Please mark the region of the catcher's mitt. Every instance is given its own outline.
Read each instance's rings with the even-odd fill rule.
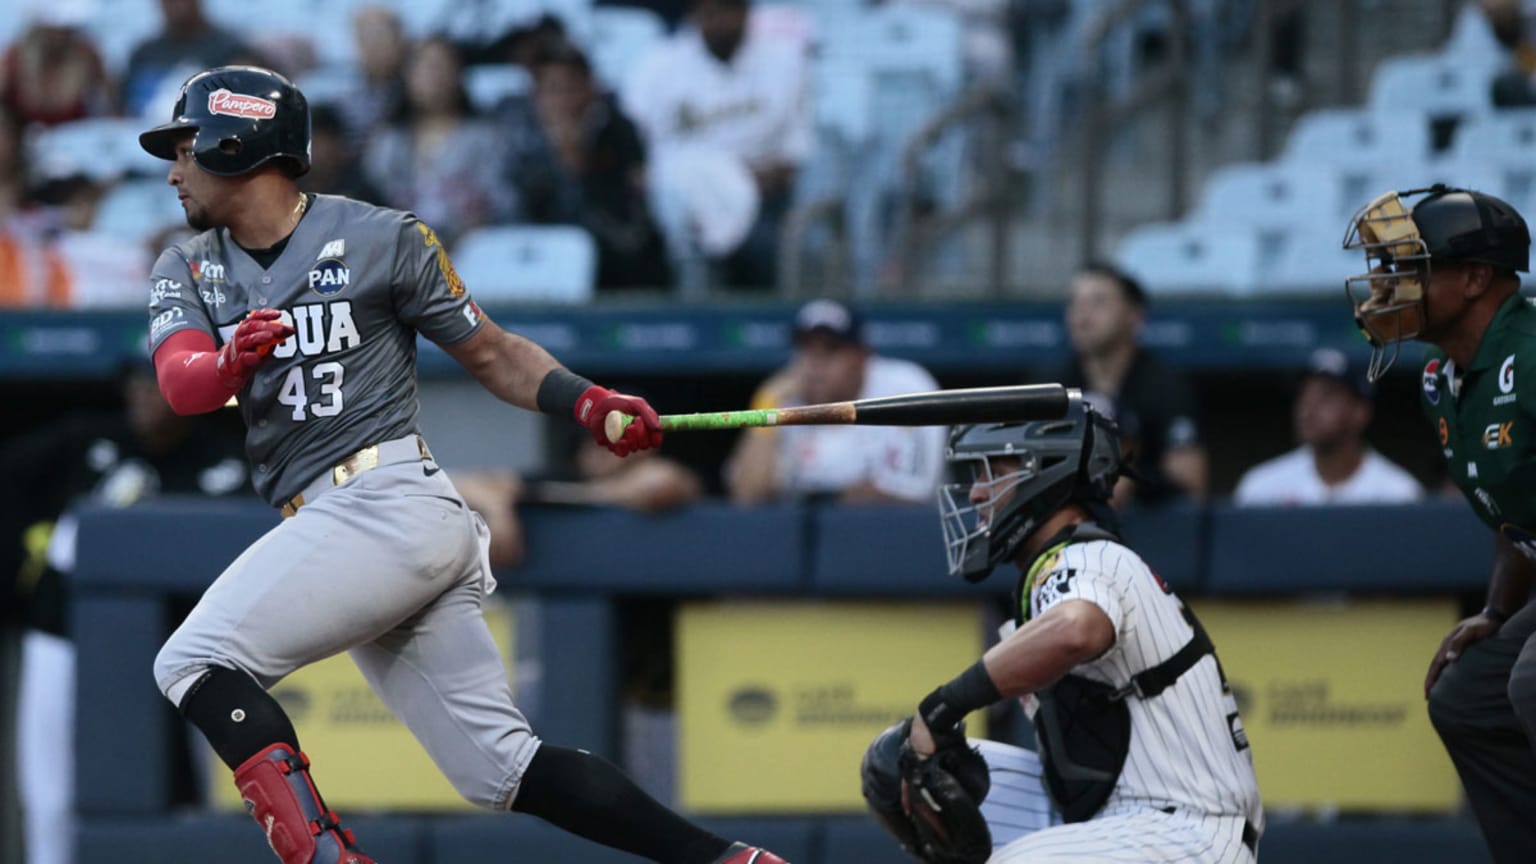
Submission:
[[[936,737],[937,750],[926,760],[919,758],[909,743],[910,719],[889,728],[874,740],[865,756],[863,767],[865,797],[878,819],[899,840],[905,850],[928,864],[983,864],[992,853],[991,833],[979,809],[990,787],[989,771],[981,754],[966,744],[963,732]]]

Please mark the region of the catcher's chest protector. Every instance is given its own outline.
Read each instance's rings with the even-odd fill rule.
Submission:
[[[1084,677],[1069,674],[1036,695],[1039,707],[1033,720],[1047,789],[1067,824],[1090,820],[1103,806],[1114,789],[1129,752],[1132,730],[1127,698],[1153,699],[1215,648],[1203,628],[1188,607],[1180,607],[1194,631],[1193,637],[1169,659],[1133,676],[1131,683],[1119,689]],[[1061,545],[1098,540],[1120,540],[1105,530],[1085,523],[1076,526]],[[1028,575],[1021,581],[1019,602],[1014,605],[1021,620],[1028,603]]]

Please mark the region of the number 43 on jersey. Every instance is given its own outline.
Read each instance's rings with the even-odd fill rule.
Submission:
[[[299,305],[282,314],[295,327],[295,333],[272,351],[275,358],[290,358],[297,355],[308,357],[342,352],[360,344],[361,338],[353,320],[350,301]],[[326,417],[338,415],[344,408],[343,386],[346,368],[339,362],[327,360],[310,367],[296,366],[288,370],[276,398],[278,403],[290,407],[292,420],[303,421],[313,417]]]

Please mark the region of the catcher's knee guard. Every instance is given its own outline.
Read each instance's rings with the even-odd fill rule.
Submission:
[[[269,844],[283,864],[375,864],[359,850],[351,832],[340,827],[336,814],[326,808],[310,776],[308,757],[284,744],[273,744],[249,759],[235,771],[234,779],[246,808],[264,831]]]

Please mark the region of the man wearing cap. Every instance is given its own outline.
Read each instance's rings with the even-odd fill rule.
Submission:
[[[1355,320],[1372,344],[1371,378],[1385,374],[1410,339],[1430,344],[1418,377],[1421,405],[1456,484],[1492,535],[1493,559],[1484,609],[1456,624],[1433,655],[1424,684],[1429,716],[1455,766],[1496,864],[1527,864],[1536,846],[1536,605],[1531,599],[1536,572],[1536,410],[1536,305],[1520,294],[1520,272],[1529,272],[1530,233],[1524,218],[1505,201],[1478,191],[1438,186],[1384,194],[1364,205],[1350,221],[1344,247],[1363,251],[1366,271],[1345,281]]]
[[[756,503],[790,495],[834,497],[844,501],[930,501],[943,470],[945,427],[794,426],[785,428],[748,430],[741,438],[727,468],[726,483],[732,499],[740,503]],[[761,385],[754,397],[752,408],[767,408],[861,399],[938,389],[935,379],[918,364],[872,353],[864,339],[859,315],[847,306],[830,300],[815,300],[801,307],[794,320],[794,352],[789,364]]]
[[[1424,492],[1416,478],[1371,448],[1364,437],[1373,415],[1374,386],[1361,370],[1353,367],[1343,352],[1325,347],[1314,352],[1300,383],[1293,406],[1293,422],[1298,448],[1252,467],[1241,477],[1233,497],[1238,505],[1298,505],[1407,503],[1422,499]]]

